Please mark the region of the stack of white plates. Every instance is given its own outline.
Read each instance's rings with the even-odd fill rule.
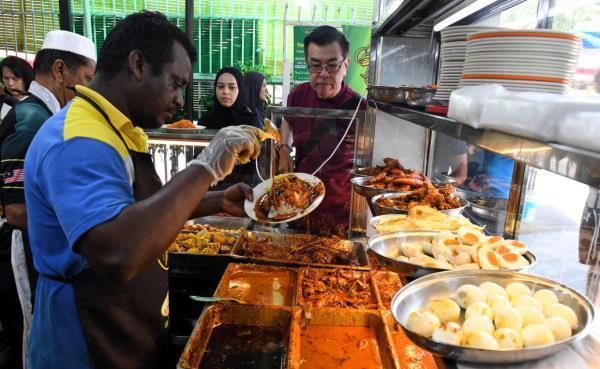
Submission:
[[[494,27],[476,26],[462,26],[448,27],[441,31],[441,66],[438,78],[437,89],[434,99],[443,102],[447,102],[452,91],[458,88],[458,86],[464,63],[467,49],[467,38],[469,34],[479,32],[485,30],[498,29]]]
[[[500,83],[509,90],[516,91],[530,91],[560,93],[564,93],[576,69],[581,46],[581,40],[578,36],[568,33],[545,30],[497,30],[479,32],[469,35],[465,62],[460,81],[459,87],[496,83]]]

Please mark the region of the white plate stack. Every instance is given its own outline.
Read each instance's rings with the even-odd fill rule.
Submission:
[[[528,91],[559,93],[565,92],[576,69],[581,47],[581,38],[573,34],[548,30],[497,30],[479,32],[469,35],[467,46],[466,58],[460,81],[459,87],[496,83],[500,83],[509,90],[517,92]]]
[[[457,89],[465,60],[465,56],[467,49],[467,38],[469,34],[479,32],[485,30],[497,29],[496,27],[476,26],[456,26],[446,28],[441,31],[441,57],[440,72],[438,77],[437,88],[434,98],[436,100],[447,103],[453,90]]]

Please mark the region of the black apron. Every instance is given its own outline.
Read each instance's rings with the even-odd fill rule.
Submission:
[[[167,360],[166,353],[169,346],[168,323],[167,271],[157,261],[127,284],[112,283],[98,275],[90,268],[73,277],[70,282],[74,287],[77,306],[80,318],[93,364],[95,369],[114,368],[124,369],[164,367],[162,361]],[[79,93],[77,96],[85,100],[100,112],[128,149],[132,159],[135,172],[133,188],[136,202],[150,197],[161,188],[162,184],[154,168],[150,154],[131,151],[120,133],[112,124],[106,113],[92,100]]]

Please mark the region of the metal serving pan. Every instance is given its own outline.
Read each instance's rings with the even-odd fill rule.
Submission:
[[[297,301],[298,305],[303,306],[307,304],[303,294],[304,290],[303,286],[304,276],[305,272],[311,270],[314,272],[322,274],[323,276],[334,273],[336,271],[332,269],[322,269],[300,268],[298,275],[297,292],[296,290]],[[377,296],[378,295],[370,272],[366,271],[352,271],[350,272],[361,273],[368,276],[368,281],[370,292],[370,301],[373,305],[373,309],[366,309],[369,310],[374,310],[380,305]],[[325,306],[323,306],[318,308],[349,309],[353,308],[344,308]],[[357,309],[360,310],[366,310],[364,309]]]
[[[325,326],[330,329],[332,327],[352,328],[357,327],[367,327],[374,332],[377,345],[377,353],[382,363],[381,369],[399,369],[401,368],[397,359],[391,348],[391,340],[379,313],[374,311],[366,311],[347,309],[315,309],[307,313],[299,310],[294,314],[294,321],[292,327],[292,336],[288,359],[288,369],[299,369],[303,358],[302,345],[303,335],[312,327],[320,327]],[[324,344],[319,347],[320,351],[325,351],[333,349],[345,344],[349,346],[353,349],[357,349],[361,345],[360,341],[354,342],[347,340],[341,340],[336,344],[330,336],[324,335]],[[357,360],[350,355],[348,355],[348,360]],[[320,357],[324,357],[327,355],[321,352]]]
[[[397,198],[407,196],[406,194],[398,193],[393,193],[391,194],[383,194],[372,197],[370,200],[376,213],[375,215],[396,214],[408,214],[408,209],[401,209],[390,207],[380,205],[377,201],[382,198]],[[460,198],[461,206],[457,208],[444,210],[439,210],[443,213],[453,216],[457,216],[461,215],[463,211],[469,204],[465,199]]]
[[[209,345],[209,341],[219,337],[211,337],[213,330],[219,326],[226,325],[248,326],[248,338],[252,333],[252,327],[271,327],[280,329],[283,336],[282,346],[284,347],[283,357],[281,359],[281,368],[287,360],[287,350],[290,346],[291,341],[291,337],[290,333],[292,321],[292,311],[288,308],[279,308],[251,305],[229,304],[215,304],[205,309],[199,319],[185,347],[177,365],[177,369],[195,369],[199,368],[204,356],[208,354],[206,349]]]
[[[499,364],[518,363],[542,358],[560,350],[572,343],[583,338],[589,333],[595,314],[593,306],[587,298],[572,289],[552,280],[532,275],[508,271],[501,271],[466,270],[462,271],[450,271],[433,274],[411,282],[398,292],[392,301],[392,312],[396,321],[400,324],[408,337],[417,345],[433,353],[459,361],[485,363],[495,363]],[[565,340],[557,342],[551,345],[513,350],[508,349],[500,350],[488,350],[476,349],[439,343],[410,331],[406,326],[408,315],[413,311],[424,307],[430,299],[451,296],[462,284],[473,284],[478,285],[487,281],[496,283],[504,287],[511,282],[520,282],[525,284],[533,290],[548,288],[553,290],[559,298],[559,302],[572,308],[578,317],[579,325],[573,332],[573,336]]]
[[[481,218],[492,221],[496,221],[501,218],[506,216],[506,211],[492,208],[485,207],[471,203],[470,208],[471,212],[475,215]]]
[[[429,88],[423,87],[418,88],[406,88],[404,91],[404,97],[407,104],[411,106],[420,107],[424,107],[431,104],[435,95],[436,89]]]
[[[251,223],[251,219],[247,218],[235,217],[211,216],[202,217],[190,220],[186,223],[193,224],[205,224],[217,228],[234,231],[243,230],[247,229]]]
[[[397,103],[401,104],[405,103],[405,88],[400,87],[384,86],[369,86],[368,89],[370,95],[377,101],[385,103]]]
[[[368,200],[377,195],[390,193],[399,194],[408,194],[412,192],[404,192],[395,190],[381,189],[373,188],[366,185],[366,182],[372,178],[372,176],[364,176],[362,177],[355,177],[351,179],[351,181],[354,191],[358,194],[367,198]]]
[[[346,240],[339,240],[339,245],[346,251],[351,251],[354,260],[359,265],[330,264],[310,263],[285,259],[263,258],[247,256],[243,246],[249,236],[257,238],[268,244],[272,249],[276,248],[281,249],[283,254],[288,254],[293,242],[297,242],[303,238],[309,239],[306,235],[290,234],[281,234],[258,232],[245,232],[240,238],[233,249],[233,258],[236,260],[244,259],[248,263],[265,264],[281,266],[304,266],[334,268],[340,268],[364,270],[369,270],[370,268],[366,251],[363,245],[359,243]]]
[[[237,264],[231,263],[228,266],[216,290],[214,295],[218,297],[236,297],[249,304],[268,306],[293,306],[296,300],[297,278],[297,270],[292,268],[279,267],[266,265],[246,264]],[[246,281],[245,283],[231,285],[231,281],[238,277]],[[265,300],[277,300],[281,301],[269,303]],[[253,296],[255,291],[260,296]],[[244,288],[246,291],[239,290]],[[253,281],[257,282],[253,285]]]
[[[435,231],[407,231],[399,232],[385,233],[371,238],[368,243],[368,247],[374,254],[378,261],[389,269],[405,276],[416,278],[422,277],[429,274],[442,272],[447,270],[437,268],[425,267],[397,260],[398,256],[402,255],[400,249],[400,245],[405,242],[427,242],[432,240],[439,232]],[[529,266],[517,270],[524,271],[531,267],[536,261],[536,257],[532,252],[528,251],[524,256],[529,262]]]

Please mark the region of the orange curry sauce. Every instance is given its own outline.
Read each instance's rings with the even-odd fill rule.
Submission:
[[[293,297],[294,278],[292,273],[286,271],[268,272],[260,271],[244,270],[232,273],[227,290],[227,295],[238,299],[246,303],[263,305],[291,306]]]

